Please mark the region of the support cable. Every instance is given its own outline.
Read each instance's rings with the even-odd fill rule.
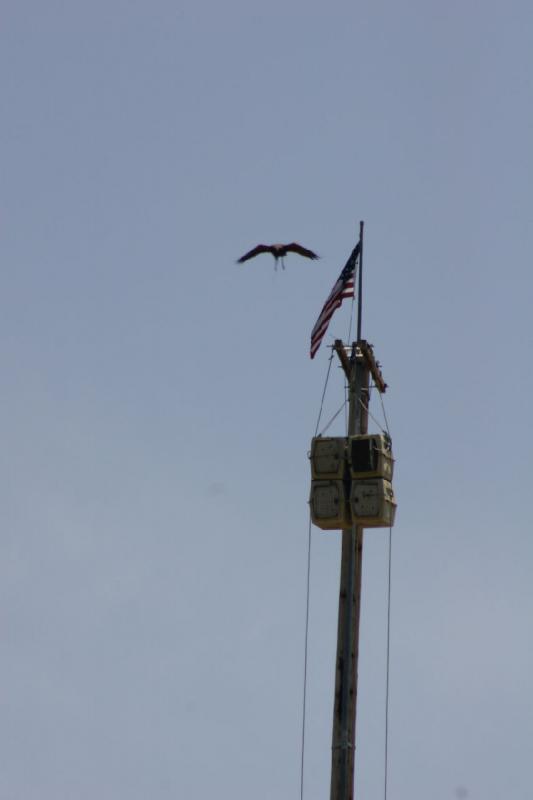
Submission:
[[[334,353],[333,348],[332,348],[327,371],[325,382],[322,394],[320,407],[317,419],[315,430],[315,438],[317,435],[318,430],[323,409],[324,401],[326,392],[331,370]]]
[[[343,410],[346,406],[347,401],[345,400],[341,406],[337,411],[331,418],[319,435],[321,436],[328,430],[335,420]]]
[[[378,391],[379,396],[383,415],[387,432],[390,438],[390,434],[389,425],[386,413],[383,400],[382,393]]]
[[[312,526],[310,512],[309,514],[307,557],[306,600],[305,623],[304,650],[304,667],[303,688],[302,711],[301,755],[300,794],[301,800],[303,800],[304,792],[305,739],[307,690],[308,641],[309,625],[310,593],[311,557],[311,538]],[[324,401],[331,370],[334,354],[334,350],[332,349],[321,399],[315,430],[315,437],[317,436],[323,409]]]
[[[384,800],[387,800],[388,776],[388,756],[389,734],[389,698],[390,676],[390,639],[391,617],[391,584],[392,562],[392,528],[389,526],[388,568],[388,591],[387,614],[387,637],[386,660],[386,681],[385,704],[385,741],[384,764]]]
[[[311,562],[311,538],[312,526],[311,517],[309,517],[307,557],[306,601],[305,622],[304,653],[304,667],[303,690],[302,713],[301,752],[300,796],[301,800],[303,800],[304,794],[304,770],[305,748],[306,711],[307,689],[307,675],[308,653],[309,612],[310,602],[310,584]]]
[[[385,698],[385,732],[384,755],[384,800],[387,800],[388,776],[388,756],[389,734],[389,700],[390,678],[390,641],[391,619],[391,587],[392,565],[392,527],[389,527],[388,556],[388,577],[387,600],[387,620],[386,643],[386,675]],[[359,400],[361,405],[381,431],[391,439],[390,430],[382,395],[377,386],[378,390],[385,427],[385,429],[372,414],[366,404]]]
[[[370,411],[367,404],[365,404],[360,398],[359,401],[360,404],[364,410],[378,427],[382,433],[386,434],[390,436],[388,433],[388,429],[383,428],[383,427]]]
[[[349,414],[349,389],[348,384],[345,380],[344,387],[344,391],[345,399],[344,403],[345,413],[345,435],[348,436]]]
[[[387,635],[386,658],[386,680],[385,703],[385,740],[384,763],[384,800],[387,800],[388,778],[388,756],[389,734],[389,699],[390,677],[390,641],[391,619],[391,587],[392,565],[392,527],[389,527],[388,560],[388,588],[387,611]],[[391,440],[390,430],[383,400],[382,393],[378,391],[387,434]]]

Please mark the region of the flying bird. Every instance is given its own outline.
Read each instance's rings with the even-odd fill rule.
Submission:
[[[277,263],[280,258],[282,267],[285,270],[284,258],[287,253],[293,252],[310,259],[318,259],[319,257],[312,251],[303,247],[297,243],[294,242],[289,244],[278,244],[268,245],[260,244],[248,252],[238,259],[237,263],[242,263],[262,253],[271,253],[275,260],[275,267],[277,270]]]

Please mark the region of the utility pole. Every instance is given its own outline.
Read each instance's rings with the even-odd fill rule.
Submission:
[[[342,530],[342,544],[335,689],[332,742],[332,764],[330,800],[354,800],[354,775],[359,634],[361,598],[363,541],[364,527],[354,524],[351,528]],[[384,393],[386,387],[379,366],[374,357],[372,348],[361,336],[362,296],[362,260],[363,222],[360,231],[360,248],[357,341],[347,348],[340,339],[335,341],[334,347],[346,376],[349,392],[349,412],[348,435],[366,434],[368,430],[369,379],[371,374],[378,389]]]

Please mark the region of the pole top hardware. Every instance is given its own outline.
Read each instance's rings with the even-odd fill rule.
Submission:
[[[373,346],[363,339],[352,343],[351,347],[347,346],[338,338],[334,343],[333,347],[337,354],[347,378],[349,381],[352,370],[352,367],[355,361],[363,361],[372,375],[375,385],[382,394],[386,392],[387,386],[383,378],[379,363],[376,360],[373,351]],[[346,352],[350,350],[350,357]]]

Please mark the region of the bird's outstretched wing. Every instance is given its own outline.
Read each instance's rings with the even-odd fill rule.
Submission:
[[[300,255],[314,260],[320,257],[312,251],[294,242],[290,244],[286,245],[287,252],[294,252]]]
[[[260,244],[245,254],[237,260],[237,263],[242,263],[262,253],[272,252],[272,247],[262,244]]]

